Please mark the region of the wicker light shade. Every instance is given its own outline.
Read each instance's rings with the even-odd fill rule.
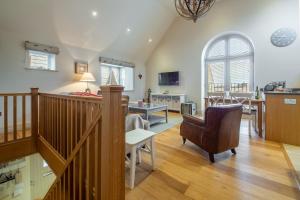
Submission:
[[[175,5],[176,9],[180,16],[181,16],[186,19],[195,21],[196,22],[198,18],[199,18],[209,11],[212,6],[214,5],[215,1],[216,0],[175,0]]]

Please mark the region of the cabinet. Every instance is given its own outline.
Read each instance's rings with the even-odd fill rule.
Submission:
[[[168,106],[168,110],[177,111],[179,111],[180,113],[181,108],[181,104],[186,102],[186,95],[182,94],[152,94],[151,97],[151,103],[161,105],[166,105]]]
[[[273,93],[270,92],[266,94],[266,131],[265,136],[267,140],[275,141],[281,143],[295,145],[300,146],[300,125],[299,121],[300,117],[300,95],[291,93],[290,94],[286,93],[277,93],[275,92]]]

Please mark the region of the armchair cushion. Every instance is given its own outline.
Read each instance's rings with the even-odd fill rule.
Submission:
[[[205,124],[204,120],[203,120],[199,118],[194,117],[190,115],[183,115],[183,119],[185,122],[193,124],[199,126],[205,126]]]

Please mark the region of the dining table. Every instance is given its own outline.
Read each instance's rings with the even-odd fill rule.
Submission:
[[[257,123],[258,129],[257,131],[259,136],[262,137],[263,137],[264,125],[264,109],[265,101],[262,99],[251,99],[251,105],[256,107],[257,109]],[[209,107],[210,103],[212,103],[212,102],[212,100],[207,97],[205,97],[205,108]],[[225,98],[224,101],[225,104],[230,104],[232,101],[232,99],[230,98]],[[242,103],[249,106],[249,100],[247,100]]]

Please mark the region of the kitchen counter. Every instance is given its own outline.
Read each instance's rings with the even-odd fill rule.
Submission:
[[[265,136],[267,140],[269,140],[287,144],[295,145],[300,146],[300,92],[290,91],[292,92],[265,92],[266,99],[265,103],[266,107],[266,131]]]
[[[293,91],[287,92],[275,91],[271,91],[269,92],[264,92],[264,94],[269,95],[267,94],[276,95],[300,95],[300,91]]]

